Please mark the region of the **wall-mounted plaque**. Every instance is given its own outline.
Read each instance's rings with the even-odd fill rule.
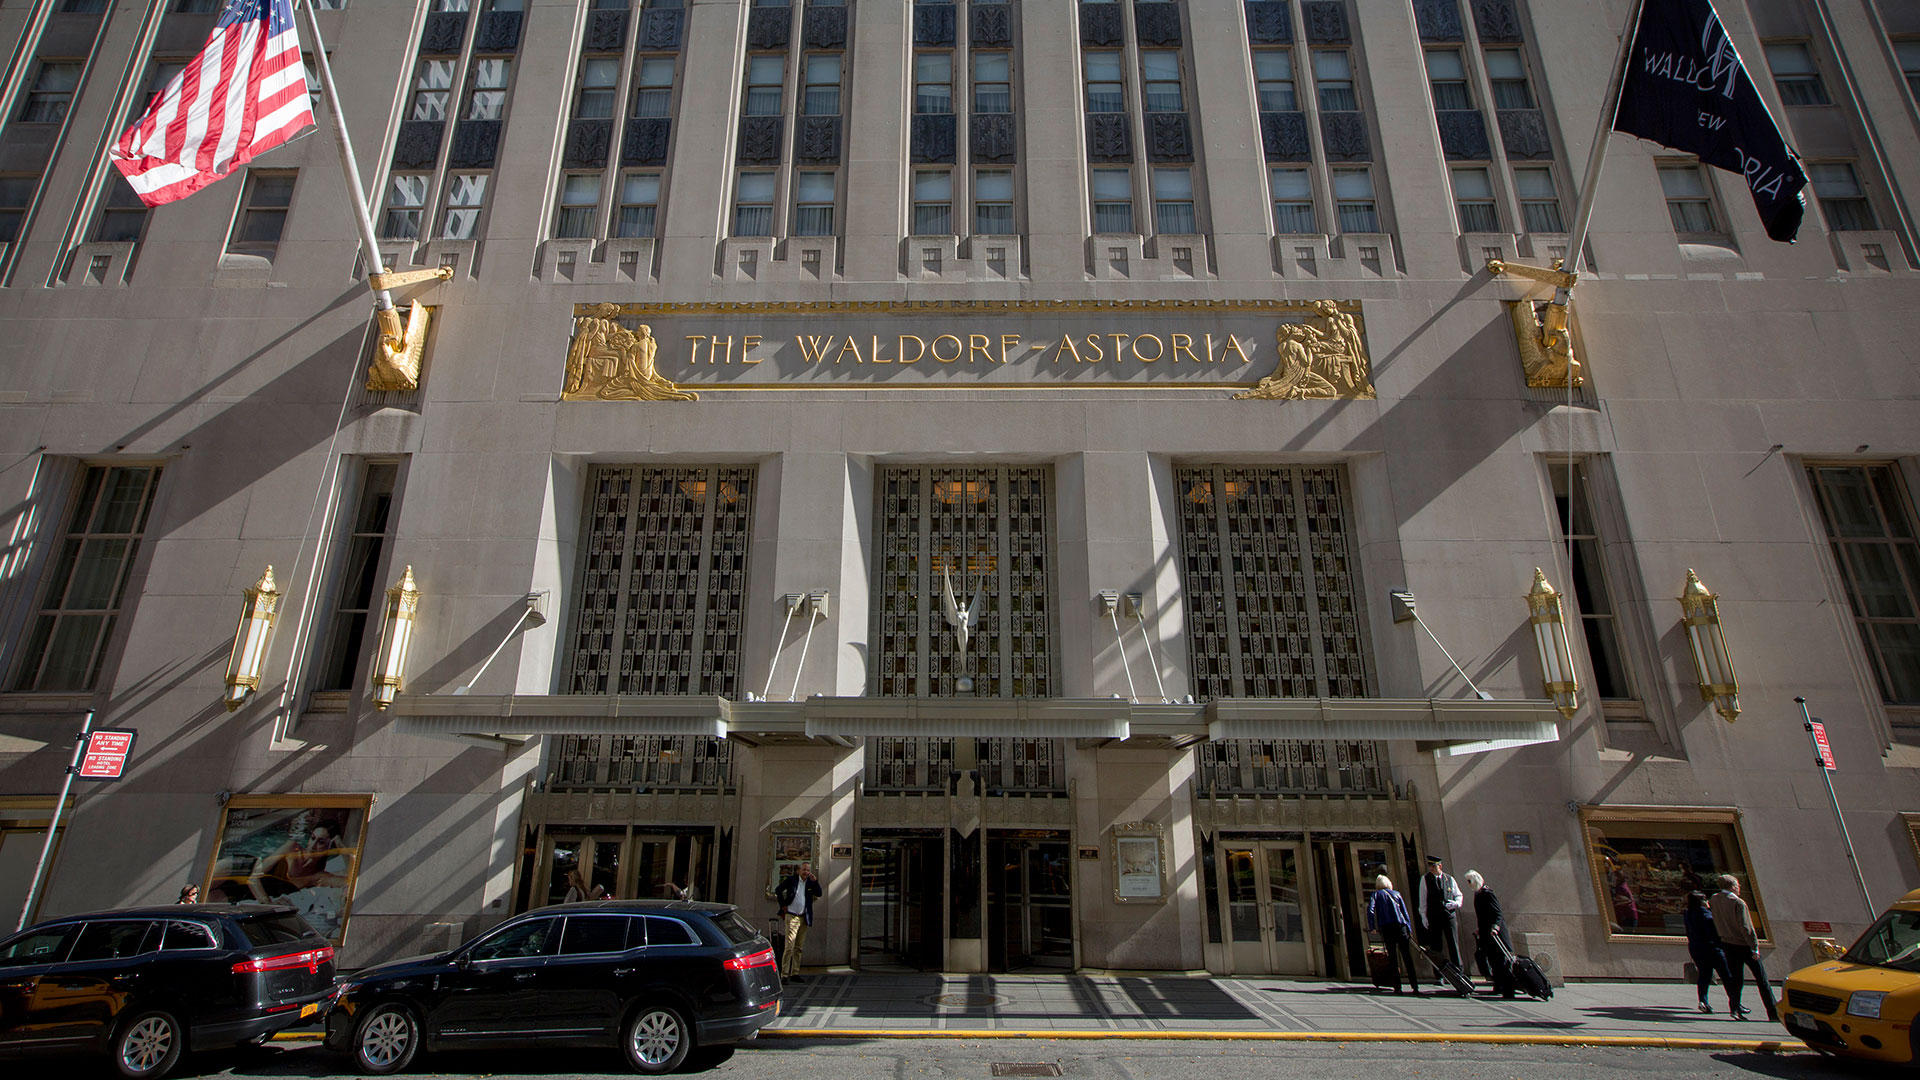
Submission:
[[[1114,894],[1115,902],[1164,902],[1166,893],[1165,880],[1164,836],[1162,826],[1149,822],[1129,822],[1115,825],[1113,829]]]

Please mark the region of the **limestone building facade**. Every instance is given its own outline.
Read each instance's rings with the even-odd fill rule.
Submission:
[[[212,29],[208,0],[7,0],[0,4],[0,680],[0,906],[23,903],[80,724],[138,731],[125,779],[75,785],[37,914],[166,900],[191,881],[215,897],[288,899],[336,938],[350,967],[457,941],[569,890],[727,899],[764,921],[778,875],[811,859],[827,887],[807,962],[872,969],[1201,971],[1364,978],[1364,900],[1381,872],[1409,889],[1429,853],[1486,875],[1525,945],[1565,976],[1678,977],[1685,892],[1724,872],[1745,882],[1777,974],[1867,922],[1868,906],[1920,885],[1920,397],[1913,187],[1920,179],[1920,7],[1891,0],[1718,0],[1727,31],[1813,180],[1798,244],[1769,242],[1738,179],[1623,135],[1613,138],[1575,293],[1572,360],[1537,346],[1533,321],[1550,288],[1488,261],[1550,268],[1566,246],[1626,0],[335,0],[316,12],[388,268],[450,272],[399,290],[432,316],[417,388],[370,390],[367,267],[327,125],[184,202],[143,211],[114,174],[105,148]],[[228,686],[238,617],[277,604],[255,688]],[[1825,723],[1857,879],[1795,698]],[[1704,688],[1694,643],[1720,641],[1738,679]],[[1691,571],[1717,599],[1717,623],[1682,611]]]

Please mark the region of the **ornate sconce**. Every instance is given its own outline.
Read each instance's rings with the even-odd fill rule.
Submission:
[[[1577,707],[1577,682],[1564,618],[1563,597],[1547,582],[1541,569],[1536,566],[1533,584],[1526,597],[1544,675],[1544,688],[1558,710],[1570,720]]]
[[[243,608],[233,645],[225,680],[226,690],[224,701],[227,711],[233,712],[259,687],[270,637],[276,618],[280,595],[270,564],[256,583],[243,591]]]
[[[405,568],[402,579],[387,592],[387,602],[382,637],[373,679],[372,695],[375,708],[383,712],[391,705],[403,682],[406,662],[420,598],[410,564]]]
[[[1726,642],[1717,606],[1717,594],[1710,592],[1691,567],[1687,572],[1687,581],[1679,600],[1682,606],[1683,620],[1693,657],[1697,679],[1703,701],[1712,701],[1715,711],[1731,724],[1740,712],[1738,681]]]

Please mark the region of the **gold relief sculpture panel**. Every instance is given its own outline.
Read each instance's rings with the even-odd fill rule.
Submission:
[[[1277,363],[1273,374],[1260,380],[1253,388],[1233,395],[1236,399],[1264,399],[1291,400],[1325,398],[1374,398],[1369,358],[1356,315],[1345,312],[1333,301],[1318,301],[1313,303],[1314,315],[1302,322],[1282,322],[1276,332]]]
[[[617,323],[621,305],[605,303],[576,308],[575,328],[568,354],[562,400],[697,400],[698,393],[682,390],[658,374],[656,362],[658,344],[645,323],[630,330]]]

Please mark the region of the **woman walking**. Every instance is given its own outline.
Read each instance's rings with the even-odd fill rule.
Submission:
[[[1703,892],[1693,891],[1688,896],[1684,920],[1689,952],[1696,970],[1699,1011],[1706,1014],[1714,1012],[1707,999],[1715,974],[1719,974],[1724,989],[1728,992],[1730,1010],[1732,1006],[1731,989],[1723,968],[1723,959],[1711,909]]]

